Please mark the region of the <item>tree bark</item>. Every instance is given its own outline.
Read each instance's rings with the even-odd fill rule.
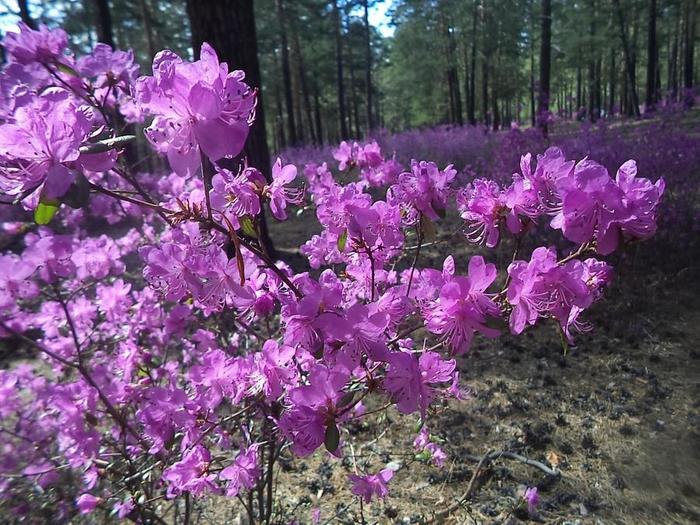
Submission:
[[[495,68],[494,67],[492,78],[492,91],[491,95],[492,107],[492,129],[496,132],[500,127],[500,116],[498,100],[499,95],[497,89],[498,84],[496,80]]]
[[[30,14],[27,0],[18,0],[17,5],[18,3],[20,18],[29,28],[36,30],[38,27],[36,22]]]
[[[668,71],[667,92],[673,102],[677,101],[678,87],[678,53],[679,43],[681,12],[680,8],[676,6],[675,28],[671,36],[672,42],[669,47],[670,51],[669,58]]]
[[[363,0],[364,14],[364,21],[366,33],[365,66],[366,98],[367,124],[368,133],[370,132],[375,128],[373,109],[373,97],[372,74],[372,57],[371,34],[371,28],[369,22],[369,0]]]
[[[148,57],[153,57],[157,52],[152,24],[151,11],[150,7],[147,2],[147,0],[139,0],[139,5],[144,28],[148,53]]]
[[[582,104],[583,97],[582,88],[582,72],[580,64],[577,67],[577,76],[576,81],[577,79],[576,90],[576,113],[578,113],[581,108]]]
[[[305,64],[303,55],[303,51],[300,43],[299,34],[295,21],[296,17],[292,16],[290,20],[292,33],[293,50],[295,55],[304,109],[308,124],[311,140],[315,143],[319,143],[319,131],[315,129],[314,122],[312,115],[312,109]]]
[[[625,27],[624,17],[619,0],[613,0],[613,5],[617,16],[623,48],[627,79],[627,87],[628,93],[631,99],[631,110],[634,116],[639,116],[639,102],[636,87],[634,59],[629,44]]]
[[[338,0],[333,0],[333,14],[335,26],[336,54],[336,69],[337,89],[339,128],[342,141],[346,140],[349,136],[346,118],[345,95],[343,65],[343,48],[342,37],[341,16],[338,4]]]
[[[320,99],[317,81],[314,80],[314,115],[316,128],[318,139],[318,144],[323,144],[324,140],[323,135],[322,123],[321,114]]]
[[[479,2],[477,1],[474,5],[473,11],[472,26],[471,55],[470,64],[469,87],[468,114],[468,118],[471,125],[476,125],[475,106],[475,102],[476,96],[475,92],[476,72],[476,60],[477,38],[477,30],[478,10]]]
[[[106,44],[114,48],[115,47],[111,14],[108,0],[94,0],[94,4],[96,9],[96,25],[98,41]]]
[[[284,97],[287,116],[289,142],[291,146],[297,145],[297,132],[294,109],[291,81],[291,73],[289,55],[287,31],[286,30],[286,18],[283,0],[275,0],[275,5],[280,39],[280,43],[282,66],[282,73]]]
[[[658,99],[656,89],[657,69],[658,71],[657,58],[658,54],[656,28],[657,8],[656,0],[649,0],[649,4],[647,54],[647,68],[646,91],[646,111],[652,111],[654,108]]]
[[[447,64],[446,77],[448,85],[450,109],[449,114],[450,122],[462,125],[463,121],[461,98],[457,68],[456,51],[456,46],[450,22],[444,10],[440,9],[439,23],[441,27],[441,31],[444,35],[444,47],[447,58]]]
[[[256,118],[250,130],[243,154],[247,157],[249,164],[260,170],[268,181],[271,181],[271,165],[266,133],[260,71],[258,59],[257,41],[253,0],[187,0],[187,11],[191,26],[193,50],[195,58],[199,57],[201,44],[206,41],[214,47],[221,61],[227,62],[230,70],[239,69],[246,73],[246,83],[257,90],[257,100]],[[274,250],[267,230],[264,213],[260,214],[261,243],[270,256],[274,256]]]
[[[531,16],[530,31],[530,102],[531,124],[534,128],[536,125],[535,79],[535,52],[534,29],[534,22]]]
[[[348,49],[348,56],[350,80],[350,93],[352,112],[351,120],[354,120],[354,136],[358,138],[361,136],[358,99],[355,72],[355,66],[353,58],[353,50],[351,45]],[[352,122],[350,128],[352,134]]]
[[[487,59],[483,57],[481,62],[482,76],[482,119],[484,123],[487,127],[490,123],[489,112],[488,81],[489,71]]]
[[[552,20],[551,7],[551,0],[542,0],[541,33],[540,72],[539,94],[538,115],[538,124],[546,138],[548,132],[547,115],[549,108],[551,51],[551,24]]]
[[[610,50],[609,79],[609,88],[608,111],[608,116],[610,117],[614,115],[615,94],[616,84],[616,77],[617,73],[616,68],[616,62],[615,49],[613,45]]]
[[[685,27],[685,33],[684,37],[685,41],[684,54],[684,87],[686,91],[684,98],[685,106],[693,106],[693,95],[692,90],[694,83],[694,55],[696,28],[697,3],[696,0],[686,0]]]

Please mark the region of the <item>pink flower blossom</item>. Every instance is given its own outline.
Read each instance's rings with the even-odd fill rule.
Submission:
[[[422,416],[426,413],[428,407],[436,395],[437,389],[433,385],[450,382],[456,366],[455,360],[444,360],[435,352],[426,352],[417,357],[414,353],[404,352],[391,352],[387,358],[389,369],[383,383],[384,388],[389,394],[400,412],[410,414],[420,409]]]
[[[227,497],[233,497],[238,495],[242,489],[252,489],[256,485],[261,472],[258,462],[258,454],[259,444],[254,444],[246,448],[239,451],[238,455],[232,464],[221,471],[219,477],[224,480],[228,480],[228,485],[226,493]]]
[[[201,48],[199,61],[186,62],[171,51],[160,51],[153,60],[153,76],[142,77],[136,82],[135,97],[138,103],[147,114],[155,115],[153,122],[145,131],[148,139],[159,152],[166,154],[173,170],[184,177],[196,173],[200,163],[200,148],[213,163],[226,156],[235,156],[242,150],[254,112],[255,104],[255,92],[244,81],[244,73],[240,71],[229,72],[226,63],[220,63],[214,49],[205,42]]]
[[[443,335],[454,353],[458,355],[468,351],[474,333],[479,332],[488,337],[496,337],[499,331],[485,325],[489,317],[494,317],[499,315],[498,307],[485,292],[496,278],[496,267],[492,264],[487,264],[481,256],[475,256],[470,259],[468,277],[455,277],[441,286],[438,299],[426,304],[423,309],[428,330],[439,335]]]
[[[373,475],[365,475],[363,476],[352,474],[348,476],[352,484],[351,493],[363,499],[368,504],[374,496],[385,498],[389,492],[387,485],[394,475],[394,470],[386,468]]]

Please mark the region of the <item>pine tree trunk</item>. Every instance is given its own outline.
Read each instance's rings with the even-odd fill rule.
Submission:
[[[582,104],[583,99],[582,86],[582,72],[581,67],[579,64],[577,68],[576,103],[576,114],[580,111]]]
[[[549,110],[551,46],[551,25],[552,19],[551,0],[542,0],[541,37],[540,70],[538,116],[539,126],[546,138],[548,132],[547,119],[547,114]]]
[[[28,26],[32,29],[36,30],[38,26],[37,26],[36,22],[31,15],[29,11],[28,4],[27,0],[18,0],[17,3],[19,9],[20,19]]]
[[[658,65],[657,64],[657,58],[658,52],[656,40],[656,27],[657,9],[656,0],[649,0],[649,12],[647,52],[647,68],[646,91],[646,111],[653,111],[657,100],[656,85]]]
[[[495,91],[492,94],[493,118],[493,130],[496,131],[500,129],[500,114],[498,100],[498,98]],[[497,83],[493,82],[493,90],[495,90],[496,84]]]
[[[366,101],[367,123],[368,135],[375,127],[373,111],[373,97],[372,74],[372,58],[371,35],[371,28],[369,22],[369,13],[368,0],[363,0],[364,14],[364,21],[366,34],[365,65]]]
[[[628,100],[631,105],[630,107],[631,113],[635,116],[639,116],[639,103],[636,88],[634,59],[627,36],[625,25],[624,15],[621,8],[619,0],[613,0],[613,4],[618,21],[623,50],[627,80],[626,83],[629,96]]]
[[[353,50],[351,46],[348,49],[349,57],[348,55],[350,79],[350,91],[352,110],[352,120],[354,120],[355,129],[354,130],[354,136],[358,138],[361,137],[359,117],[359,106],[358,102],[356,81],[355,72],[355,67],[353,57]],[[352,125],[350,127],[352,131]]]
[[[341,25],[341,17],[338,4],[338,0],[333,0],[333,13],[335,25],[336,55],[336,70],[339,126],[341,139],[345,140],[349,137],[346,116],[345,95],[343,67],[343,49]]]
[[[678,87],[678,54],[681,22],[681,9],[676,6],[675,29],[671,35],[672,41],[670,48],[668,71],[668,76],[667,91],[672,101],[677,101]]]
[[[276,116],[275,125],[280,145],[279,149],[283,149],[287,147],[286,138],[284,128],[284,118],[281,99],[282,99],[278,88],[275,94],[275,98]]]
[[[471,125],[476,125],[475,103],[476,97],[475,91],[476,75],[477,24],[479,2],[477,1],[474,5],[472,23],[471,59],[470,62],[469,89],[468,114],[468,118]]]
[[[590,0],[589,7],[588,9],[590,18],[588,51],[589,55],[588,68],[588,109],[587,113],[589,119],[592,123],[596,121],[595,106],[595,65],[594,48],[596,20],[595,21],[596,5],[595,0]]]
[[[616,65],[615,48],[611,47],[610,57],[609,72],[609,89],[608,110],[608,114],[611,118],[614,114],[615,97],[616,81],[616,74],[617,76]]]
[[[316,129],[319,144],[323,144],[324,142],[322,124],[321,114],[320,99],[318,87],[318,83],[314,80],[314,113]]]
[[[488,60],[484,57],[481,64],[482,74],[482,119],[485,125],[490,126],[489,109],[488,84],[489,69],[488,66]]]
[[[295,21],[296,17],[291,17],[290,21],[292,34],[293,49],[297,66],[297,72],[299,79],[299,84],[303,102],[304,109],[312,142],[319,143],[318,132],[315,128],[312,113],[311,101],[302,48],[300,43],[299,34]]]
[[[139,6],[144,27],[148,56],[153,57],[157,52],[154,35],[152,24],[151,10],[146,0],[139,0]]]
[[[449,22],[444,16],[442,20],[445,34],[448,60],[448,69],[447,74],[450,92],[450,98],[451,106],[450,110],[452,123],[463,124],[463,119],[461,97],[459,82],[459,78],[457,70],[456,46]]]
[[[293,99],[291,73],[286,25],[286,19],[285,8],[282,0],[275,0],[275,5],[280,39],[280,43],[282,67],[282,75],[285,106],[287,117],[289,144],[294,147],[297,143],[297,131]]]
[[[535,54],[534,31],[534,21],[532,21],[530,27],[530,102],[531,120],[531,124],[534,128],[536,126],[536,122],[535,81]]]
[[[96,11],[96,25],[98,41],[106,44],[115,49],[112,21],[109,4],[109,0],[94,0],[94,3]]]
[[[689,107],[693,105],[693,96],[692,89],[694,85],[694,55],[696,28],[697,4],[696,0],[686,0],[685,27],[684,38],[685,42],[684,51],[684,87],[686,92],[684,98],[685,105]]]

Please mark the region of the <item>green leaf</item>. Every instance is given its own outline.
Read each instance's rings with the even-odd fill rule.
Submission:
[[[355,396],[355,392],[350,391],[344,394],[339,401],[337,406],[340,408],[344,407],[350,404],[353,400]]]
[[[40,201],[35,210],[34,211],[34,219],[37,224],[41,225],[45,225],[49,223],[59,209],[60,203],[56,201]]]
[[[432,453],[428,450],[423,450],[422,452],[418,453],[414,456],[414,459],[421,462],[427,462],[431,460],[432,458]]]
[[[126,144],[134,140],[137,137],[134,135],[124,135],[82,145],[79,149],[80,153],[101,153],[120,148]]]
[[[79,77],[80,76],[78,72],[74,69],[66,64],[64,64],[60,62],[56,63],[57,68],[59,71],[64,73],[75,77]]]
[[[346,228],[341,235],[339,237],[337,241],[337,247],[340,252],[344,252],[347,243],[347,239],[348,233]]]
[[[327,426],[325,434],[324,443],[325,447],[329,452],[334,453],[338,449],[340,438],[340,434],[335,422],[333,422]]]
[[[414,428],[415,433],[419,433],[422,429],[424,424],[423,418],[419,419]]]
[[[568,352],[569,346],[566,336],[563,330],[560,325],[557,324],[557,326],[559,333],[563,351],[563,355],[566,356]]]
[[[257,234],[255,226],[253,219],[247,215],[240,218],[239,221],[242,230],[244,234],[248,236],[253,238],[257,238]]]

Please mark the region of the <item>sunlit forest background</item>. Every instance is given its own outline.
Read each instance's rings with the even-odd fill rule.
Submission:
[[[336,143],[345,138],[366,136],[376,129],[396,131],[441,124],[484,124],[495,130],[535,124],[543,82],[548,82],[548,108],[557,118],[594,121],[619,115],[635,116],[651,110],[655,105],[682,102],[685,92],[698,83],[695,62],[698,9],[697,0],[592,0],[544,2],[532,0],[262,0],[252,2],[222,0],[214,3],[223,16],[213,20],[226,30],[227,16],[254,18],[266,133],[271,150],[278,151],[290,146]],[[165,47],[187,56],[193,56],[192,26],[198,24],[207,2],[174,0],[85,0],[45,2],[28,0],[4,1],[1,13],[2,27],[11,28],[20,18],[29,24],[43,23],[66,28],[76,51],[87,50],[98,40],[135,51],[144,73],[150,70],[150,57]],[[543,26],[543,4],[548,4],[551,28]],[[546,56],[552,57],[549,71],[542,71]],[[232,66],[246,68],[245,60]]]

